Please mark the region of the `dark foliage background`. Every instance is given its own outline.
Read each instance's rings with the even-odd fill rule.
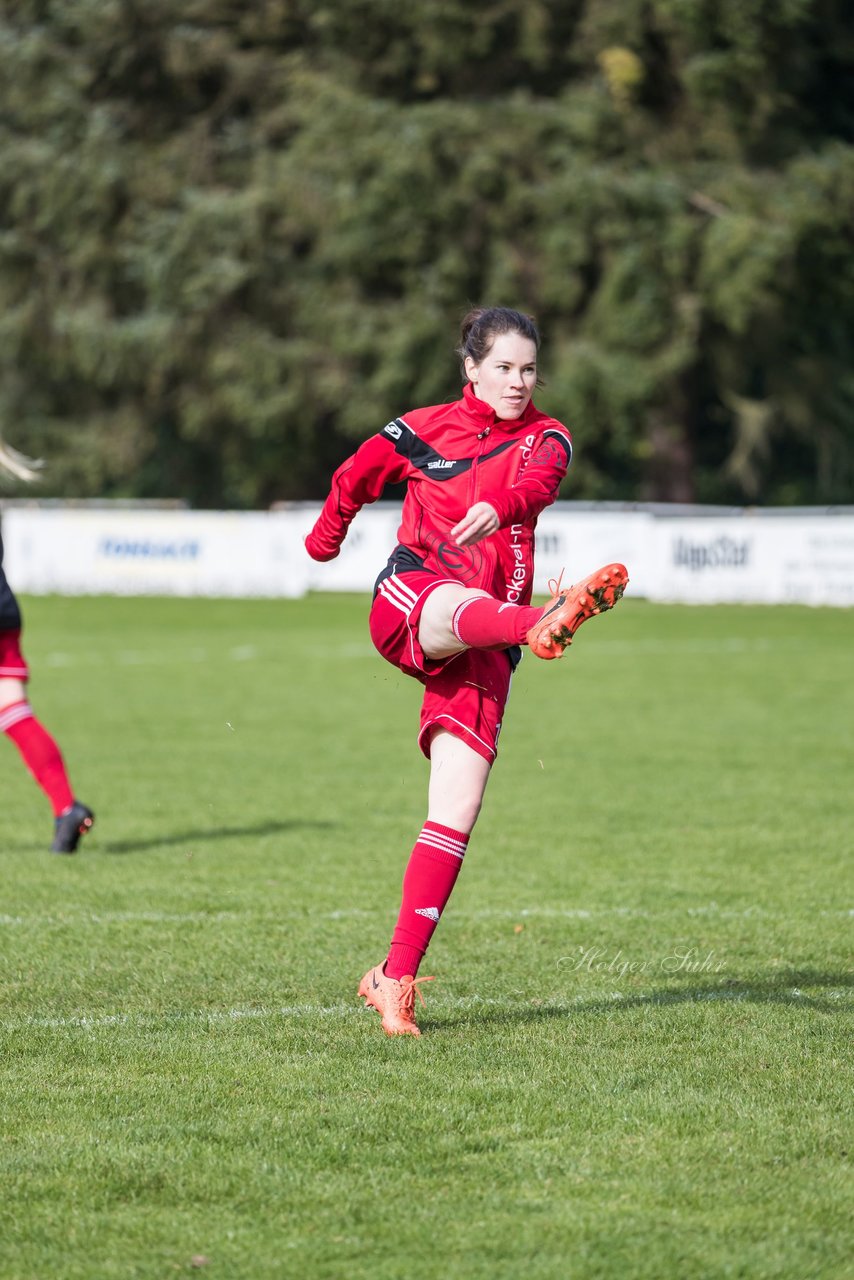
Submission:
[[[565,497],[781,503],[850,502],[854,473],[854,20],[846,0],[427,0],[329,0],[8,0],[0,5],[3,75],[0,81],[0,431],[17,448],[50,460],[39,492],[59,495],[184,496],[197,506],[261,507],[273,500],[323,496],[331,468],[362,438],[408,407],[457,395],[456,326],[469,304],[487,301],[531,310],[543,326],[546,385],[537,402],[572,426],[579,451]]]

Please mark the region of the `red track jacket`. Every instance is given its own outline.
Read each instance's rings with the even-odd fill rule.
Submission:
[[[359,508],[378,499],[386,485],[408,481],[399,533],[400,551],[408,550],[396,571],[421,567],[490,592],[494,597],[513,603],[528,604],[532,594],[534,531],[539,513],[554,501],[572,455],[571,435],[561,423],[540,412],[531,402],[518,420],[503,420],[466,385],[461,399],[453,403],[413,410],[397,418],[368,440],[334,472],[329,496],[305,546],[315,560],[334,559]],[[501,523],[498,532],[474,545],[461,549],[450,539],[450,531],[479,500],[491,504]]]

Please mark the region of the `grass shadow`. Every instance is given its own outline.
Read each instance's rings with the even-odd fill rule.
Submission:
[[[336,825],[331,822],[305,819],[288,821],[265,822],[252,825],[195,829],[136,840],[99,842],[91,851],[111,854],[125,854],[192,842],[203,842],[236,837],[255,837],[305,829],[329,829]]]
[[[443,1027],[465,1025],[533,1023],[549,1019],[569,1019],[605,1013],[612,1015],[616,1009],[626,1009],[708,1002],[778,1004],[830,1013],[850,1012],[850,1002],[827,995],[807,994],[803,989],[825,988],[829,991],[854,988],[854,971],[827,972],[808,969],[793,969],[783,973],[730,980],[724,983],[655,989],[651,991],[588,999],[577,997],[564,1003],[551,1001],[526,1007],[504,1008],[486,1005],[463,1011],[454,1011],[441,1019],[419,1019],[421,1027],[436,1031]]]

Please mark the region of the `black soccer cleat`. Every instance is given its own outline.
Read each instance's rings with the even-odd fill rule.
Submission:
[[[94,822],[94,814],[88,807],[78,801],[74,801],[71,807],[55,819],[55,833],[51,849],[53,853],[72,854],[76,851],[80,837],[91,829]]]

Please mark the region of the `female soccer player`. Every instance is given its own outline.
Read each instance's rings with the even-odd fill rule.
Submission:
[[[26,695],[26,683],[30,674],[19,643],[22,625],[20,608],[3,572],[3,543],[0,534],[0,729],[17,747],[26,765],[52,805],[55,821],[54,835],[51,851],[70,855],[75,852],[81,835],[90,829],[94,820],[93,812],[74,797],[60,750],[56,742],[34,715]],[[31,480],[36,476],[27,460],[0,439],[0,468],[20,479]]]
[[[530,316],[498,307],[471,311],[463,321],[459,352],[466,381],[461,400],[405,413],[367,441],[334,474],[329,497],[306,541],[307,552],[318,562],[336,557],[352,520],[362,506],[379,498],[387,484],[408,482],[397,546],[376,583],[369,628],[376,648],[391,664],[425,684],[418,745],[430,761],[427,817],[405,869],[401,909],[387,958],[363,976],[358,994],[380,1013],[385,1033],[419,1035],[415,1014],[418,968],[455,883],[479,811],[493,760],[512,673],[525,643],[540,659],[560,658],[582,622],[619,601],[629,578],[623,565],[613,563],[567,589],[556,588],[545,608],[531,607],[535,524],[540,512],[554,501],[572,455],[571,435],[561,423],[536,410],[531,398],[537,383],[538,329]]]

